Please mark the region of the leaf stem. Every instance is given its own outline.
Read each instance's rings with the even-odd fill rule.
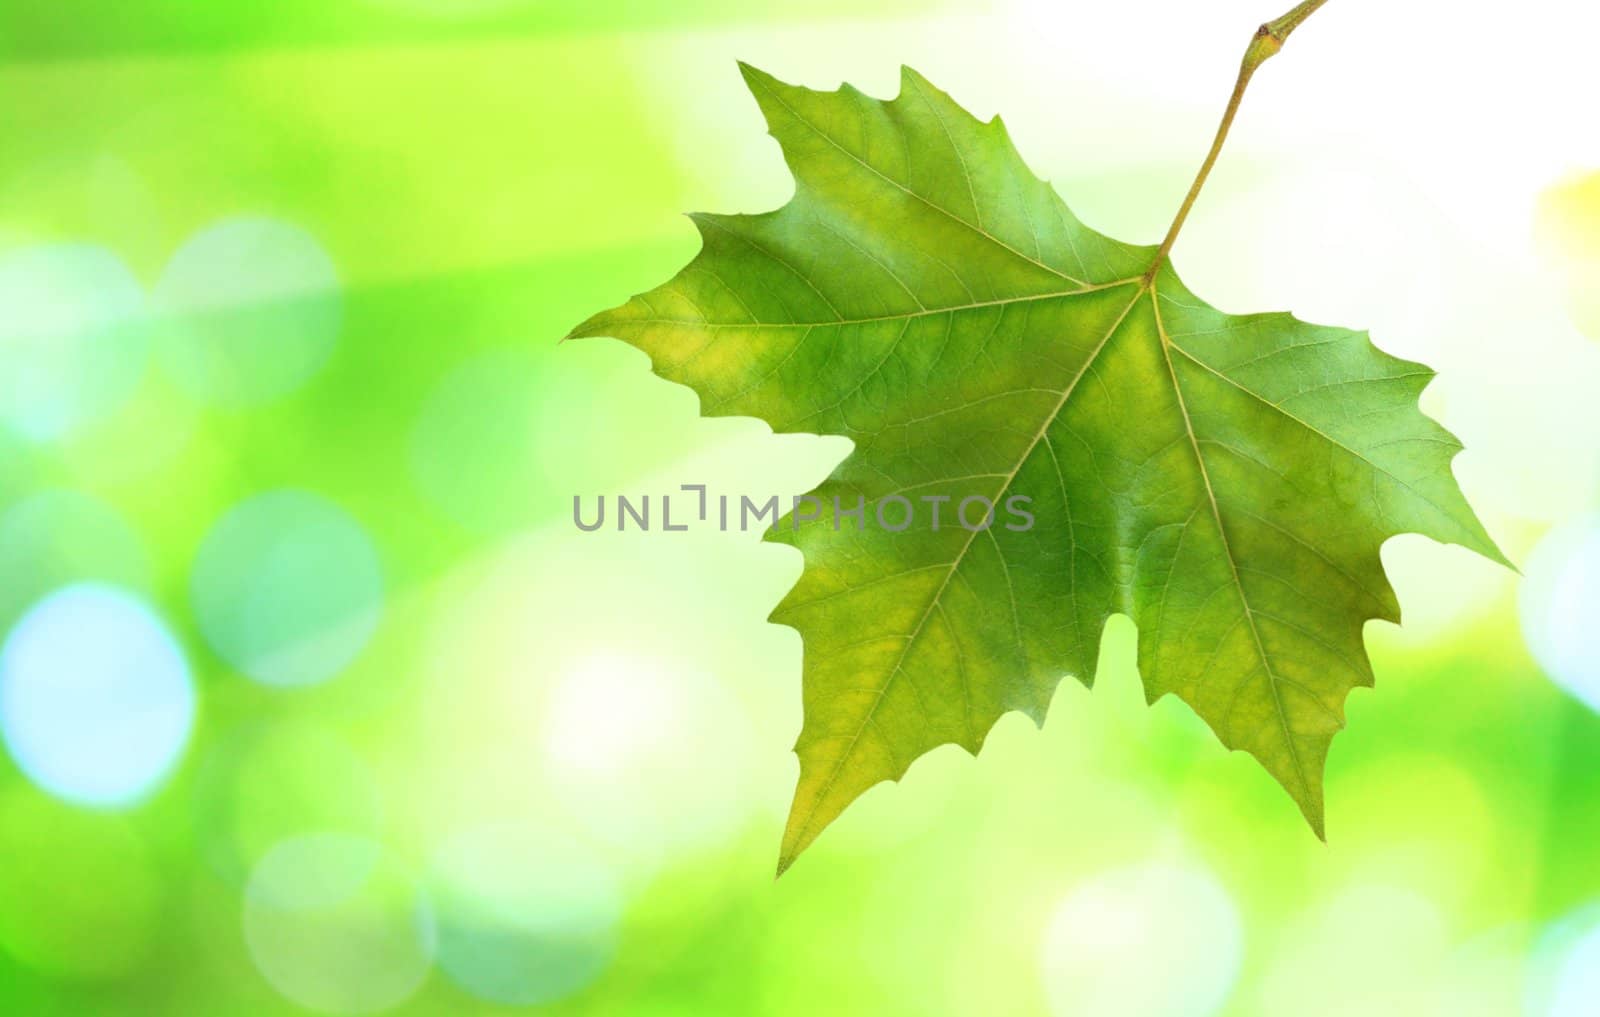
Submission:
[[[1258,27],[1245,53],[1235,85],[1212,145],[1194,181],[1144,277],[1147,286],[1153,279],[1168,256],[1182,228],[1219,156],[1252,77],[1260,66],[1278,53],[1291,33],[1328,0],[1305,0],[1289,12]]]

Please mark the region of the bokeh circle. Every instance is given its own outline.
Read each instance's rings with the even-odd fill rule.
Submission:
[[[383,578],[377,551],[361,525],[335,504],[308,492],[285,490],[260,495],[237,506],[216,524],[199,550],[191,581],[193,610],[208,644],[230,665],[263,684],[282,687],[311,685],[332,677],[358,657],[376,630],[382,612]]]
[[[160,322],[159,354],[165,370],[190,397],[207,405],[248,406],[281,397],[302,386],[324,366],[336,346],[343,322],[343,306],[335,264],[318,241],[299,226],[264,218],[237,218],[221,221],[195,234],[175,253],[156,285],[152,299]]]
[[[554,1002],[576,993],[597,978],[611,958],[623,902],[617,877],[594,851],[566,837],[528,825],[505,823],[474,828],[451,838],[433,854],[428,884],[439,927],[439,966],[451,979],[478,998],[507,1005],[527,1006]]]
[[[1520,592],[1520,617],[1525,640],[1537,662],[1556,683],[1595,710],[1600,712],[1600,628],[1594,621],[1600,617],[1600,516],[1589,516],[1553,530],[1536,547],[1526,562],[1526,577]]]
[[[144,292],[126,265],[110,251],[85,244],[24,248],[0,259],[0,370],[7,382],[0,386],[0,422],[35,443],[59,440],[116,409],[132,395],[144,370],[148,353],[148,322]]]
[[[45,599],[23,617],[0,650],[0,732],[12,757],[35,784],[68,801],[106,808],[136,803],[161,783],[186,746],[195,715],[196,699],[187,663],[178,645],[159,618],[134,596],[107,586],[87,584],[67,588]]]
[[[1075,888],[1057,906],[1045,932],[1041,954],[1041,971],[1052,1013],[1065,1017],[1205,1017],[1220,1012],[1231,991],[1240,968],[1242,931],[1237,909],[1227,892],[1208,871],[1188,865],[1149,863],[1103,872]],[[1162,958],[1158,978],[1151,968],[1151,958]]]
[[[283,996],[310,1009],[329,1014],[370,1014],[401,1004],[419,989],[431,971],[436,939],[432,915],[411,877],[379,843],[364,837],[335,833],[310,833],[285,840],[268,852],[254,868],[245,893],[243,928],[249,953],[261,975]]]

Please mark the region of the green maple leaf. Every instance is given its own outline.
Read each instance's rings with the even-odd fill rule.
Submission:
[[[1173,692],[1203,717],[1226,746],[1250,752],[1289,792],[1319,835],[1323,832],[1323,767],[1348,691],[1374,682],[1361,634],[1366,619],[1400,620],[1378,553],[1386,537],[1413,531],[1504,561],[1451,476],[1458,441],[1416,407],[1432,371],[1378,351],[1364,333],[1303,323],[1286,314],[1227,315],[1189,293],[1157,248],[1124,244],[1090,230],[1024,165],[999,118],[983,124],[909,68],[896,100],[794,87],[747,66],[742,70],[797,181],[793,201],[767,215],[694,215],[704,249],[669,283],[585,322],[572,335],[619,337],[649,354],[657,374],[697,391],[706,414],[758,416],[778,431],[846,435],[855,448],[815,494],[823,517],[768,534],[803,551],[805,572],[771,617],[803,635],[804,727],[796,748],[802,770],[781,852],[780,873],[859,795],[945,742],[976,752],[1001,714],[1018,709],[1040,723],[1063,675],[1092,684],[1103,626],[1117,612],[1138,624],[1138,666],[1150,701]],[[1005,514],[984,529],[982,501],[957,520],[959,502],[976,496],[1000,507],[1017,495],[1031,498],[1032,528]],[[835,513],[865,500],[867,526]],[[914,501],[915,524],[892,532],[905,512],[900,498]]]

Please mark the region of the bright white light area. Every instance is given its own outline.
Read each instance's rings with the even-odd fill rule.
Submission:
[[[1203,1017],[1220,1012],[1232,989],[1240,968],[1242,932],[1236,905],[1214,876],[1200,868],[1152,862],[1102,873],[1074,889],[1057,907],[1044,933],[1039,966],[1052,1013],[1062,1017]],[[1162,958],[1157,971],[1152,958]]]
[[[599,648],[579,657],[563,670],[544,707],[542,730],[550,780],[562,802],[603,840],[650,851],[709,843],[729,834],[747,805],[748,793],[738,762],[749,754],[747,722],[738,703],[712,676],[667,657]]]
[[[636,769],[645,759],[669,747],[671,730],[681,721],[681,696],[674,687],[675,679],[660,662],[649,657],[605,649],[580,659],[565,675],[551,697],[545,724],[545,745],[555,765],[590,773],[618,773]]]
[[[195,712],[195,696],[184,655],[162,622],[138,599],[111,587],[81,584],[47,597],[23,617],[0,650],[0,735],[21,769],[40,787],[68,801],[97,806],[124,806],[137,802],[158,785],[177,760],[187,742]]]

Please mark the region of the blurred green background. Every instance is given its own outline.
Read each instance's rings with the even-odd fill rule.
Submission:
[[[1134,242],[1157,240],[1204,150],[1248,32],[1284,1],[1113,5],[1044,0],[599,0],[290,0],[267,4],[0,0],[0,1012],[30,1015],[428,1014],[1411,1015],[1570,1017],[1600,1013],[1600,179],[1593,4],[1533,1],[1516,18],[1563,26],[1537,48],[1504,46],[1510,15],[1330,4],[1256,82],[1232,144],[1174,256],[1190,284],[1227,310],[1277,309],[1371,330],[1380,346],[1440,369],[1424,405],[1467,441],[1456,473],[1525,578],[1414,537],[1385,547],[1408,625],[1369,627],[1379,689],[1356,694],[1329,763],[1329,844],[1315,841],[1282,791],[1174,702],[1142,706],[1128,623],[1112,624],[1096,691],[1065,682],[1044,731],[1008,716],[976,762],[947,746],[864,798],[778,883],[772,877],[800,718],[798,636],[763,619],[800,571],[793,553],[741,534],[581,533],[570,522],[573,495],[804,492],[849,445],[696,414],[696,403],[619,342],[555,343],[574,322],[674,273],[697,246],[682,210],[759,211],[786,201],[791,184],[733,65],[739,57],[816,88],[848,79],[883,97],[910,62],[983,117],[1002,108],[1024,154],[1090,224]]]

